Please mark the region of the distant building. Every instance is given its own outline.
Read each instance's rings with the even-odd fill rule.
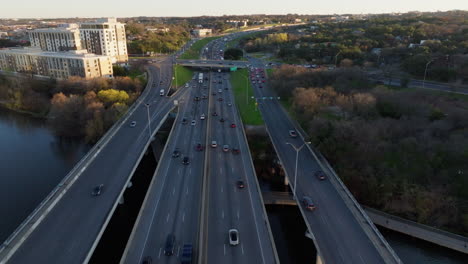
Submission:
[[[111,58],[106,56],[91,54],[84,50],[57,52],[42,51],[39,47],[29,47],[27,48],[20,48],[4,49],[0,50],[0,70],[16,72],[27,73],[59,79],[66,79],[72,76],[77,76],[89,79],[99,77],[112,77],[113,73]]]
[[[37,47],[45,51],[51,51],[53,52],[71,50],[78,50],[82,49],[80,34],[79,28],[77,24],[66,24],[56,28],[50,28],[36,29],[28,32],[29,34],[30,42],[32,47]]]
[[[104,19],[100,19],[95,22],[84,23],[80,24],[80,36],[83,48],[87,49],[89,53],[94,53],[100,55],[110,56],[112,60],[112,63],[124,63],[128,61],[128,57],[125,30],[125,24],[117,22],[115,18],[106,18]]]
[[[408,48],[416,48],[422,46],[419,44],[418,44],[413,43],[409,44]]]
[[[162,28],[148,28],[145,30],[152,32],[169,32],[170,30],[171,29],[164,27],[160,27]]]
[[[0,32],[0,38],[7,38],[8,36],[8,32]]]
[[[194,28],[193,33],[196,37],[204,37],[208,36],[212,34],[212,29],[195,29]]]

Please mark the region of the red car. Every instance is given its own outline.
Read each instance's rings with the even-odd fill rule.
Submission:
[[[198,143],[195,148],[197,152],[198,151],[203,151],[204,148],[203,147],[200,143]]]
[[[223,101],[223,98],[218,98],[218,101]]]
[[[232,128],[236,128],[236,124],[233,123],[229,126]]]

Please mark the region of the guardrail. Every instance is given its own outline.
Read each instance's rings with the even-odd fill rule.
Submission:
[[[379,238],[379,242],[387,249],[389,254],[393,258],[396,263],[402,263],[399,258],[391,247],[375,226],[368,216],[344,184],[328,162],[322,154],[318,151],[313,149],[310,144],[306,144],[307,147],[317,161],[319,165],[324,171],[328,171],[332,174],[332,178],[338,183],[338,187],[334,183],[336,190],[343,190],[345,195],[341,195],[343,192],[338,192],[343,198],[351,200],[354,207],[364,219],[364,220],[369,226],[375,235]],[[297,129],[302,140],[305,142],[307,141],[304,135],[308,136],[296,120],[289,118],[293,123]],[[382,252],[380,246],[376,246],[377,249],[383,257],[384,252]],[[278,104],[283,111],[285,111],[283,107],[279,104]],[[350,208],[351,212],[355,211],[351,208]],[[353,213],[357,218],[357,214]],[[363,227],[364,230],[368,230],[367,229]],[[324,164],[325,164],[327,169],[326,170]],[[368,236],[371,235],[367,232]],[[362,221],[357,221],[360,223]]]
[[[47,212],[42,212],[47,214],[58,201],[63,196],[73,183],[74,183],[84,170],[83,166],[86,166],[93,161],[97,153],[100,151],[101,147],[106,145],[122,125],[148,95],[152,85],[153,81],[152,82],[153,77],[147,68],[147,71],[149,76],[146,88],[141,95],[132,105],[124,115],[115,123],[109,129],[77,164],[72,169],[62,180],[46,197],[34,210],[3,243],[0,247],[0,258],[3,258],[4,251],[19,234],[23,232],[29,232],[24,228],[33,223],[33,219],[37,216],[39,212],[43,210],[47,204],[52,203],[52,205],[48,208]],[[41,218],[37,219],[30,228],[34,229],[39,224],[38,220],[42,220],[44,216],[43,214]],[[56,195],[60,191],[62,191],[57,197]],[[66,186],[65,189],[61,187]],[[23,234],[27,236],[30,234]],[[54,195],[55,197],[53,201]]]

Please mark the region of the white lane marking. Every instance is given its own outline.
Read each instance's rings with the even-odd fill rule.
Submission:
[[[177,252],[177,256],[179,256],[180,248],[180,247],[179,245]]]
[[[226,255],[226,244],[224,244],[224,255]]]
[[[182,218],[182,222],[184,222],[185,216],[185,212],[183,212]]]
[[[244,255],[244,251],[243,244],[241,244],[241,247],[242,255]]]
[[[186,191],[186,195],[188,195],[188,191],[189,191],[187,186]]]
[[[224,219],[224,209],[222,212],[222,219]]]
[[[237,218],[240,219],[240,211],[238,209],[237,214]]]
[[[170,214],[168,213],[166,220],[167,223],[169,220]]]
[[[174,197],[175,193],[175,186],[173,189],[172,195],[173,194]]]
[[[232,172],[233,174],[234,172],[234,167],[231,168]]]
[[[162,248],[160,248],[158,258],[162,257],[161,256]]]
[[[181,170],[178,170],[178,175],[181,175]]]
[[[189,175],[191,175],[191,173],[192,169],[190,167],[189,171]]]
[[[223,170],[224,169],[220,168],[220,172],[222,175]]]
[[[223,187],[221,187],[221,193],[223,193]]]

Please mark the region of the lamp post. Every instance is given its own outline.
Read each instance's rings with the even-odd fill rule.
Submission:
[[[148,125],[149,136],[149,140],[151,140],[151,128],[150,115],[149,110],[150,104],[148,103],[146,103],[145,106],[147,109]]]
[[[429,64],[433,62],[433,60],[431,60],[427,62],[425,68],[424,76],[423,81],[423,88],[425,88],[425,83],[426,79],[427,71]]]
[[[286,144],[290,145],[296,152],[295,170],[294,177],[294,184],[293,195],[296,199],[296,189],[297,179],[298,161],[298,157],[299,153],[303,147],[307,144],[311,144],[311,142],[306,142],[303,144],[298,148],[294,145],[292,143],[286,142]]]
[[[338,56],[341,52],[340,50],[335,56],[335,69],[337,66],[337,60]]]

